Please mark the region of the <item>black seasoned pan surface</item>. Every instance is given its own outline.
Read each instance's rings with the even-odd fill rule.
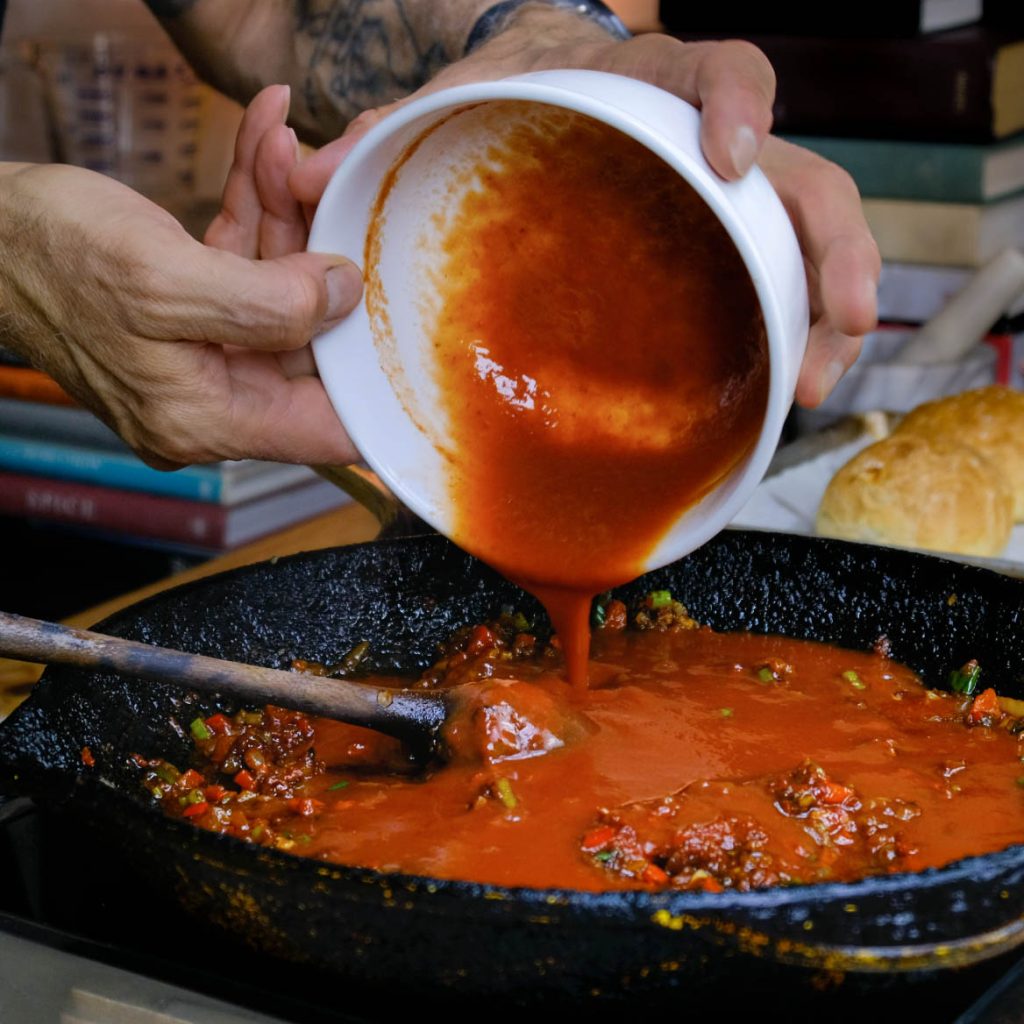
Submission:
[[[400,978],[406,991],[586,996],[727,983],[740,970],[748,977],[780,971],[800,980],[853,978],[879,984],[970,964],[1012,949],[1024,936],[1024,849],[1017,847],[922,873],[742,894],[589,893],[506,889],[340,868],[257,848],[162,817],[141,790],[131,752],[183,762],[188,753],[187,723],[196,715],[232,705],[150,683],[70,669],[48,670],[32,697],[0,729],[0,791],[36,795],[79,824],[82,842],[105,844],[141,879],[269,953],[384,987]],[[833,541],[729,530],[694,554],[621,590],[627,600],[654,588],[670,588],[696,618],[717,628],[779,633],[864,650],[886,637],[893,657],[913,667],[932,685],[942,685],[950,669],[975,656],[984,666],[986,682],[1008,696],[1024,696],[1024,645],[1019,628],[1024,582],[932,557]],[[321,551],[240,569],[159,595],[101,623],[101,630],[153,643],[283,668],[294,657],[335,662],[357,642],[371,640],[373,671],[415,671],[432,661],[438,642],[459,626],[491,616],[505,603],[539,614],[531,599],[443,539],[431,536]],[[82,746],[94,752],[95,769],[82,767]]]

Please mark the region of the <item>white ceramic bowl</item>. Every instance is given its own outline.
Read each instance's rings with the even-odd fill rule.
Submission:
[[[365,300],[350,316],[313,342],[318,370],[339,417],[364,458],[402,502],[442,533],[452,537],[455,519],[448,496],[445,460],[435,442],[445,429],[430,359],[429,331],[424,319],[430,306],[431,270],[437,264],[435,213],[451,203],[465,179],[464,171],[489,143],[485,106],[492,101],[518,100],[563,107],[597,119],[634,138],[667,162],[694,188],[728,231],[752,279],[766,328],[770,365],[767,404],[759,440],[751,453],[718,486],[684,514],[650,554],[645,569],[666,564],[698,547],[724,527],[742,506],[767,469],[792,400],[808,331],[808,304],[803,263],[795,235],[782,204],[763,174],[756,168],[738,182],[726,183],[710,168],[699,147],[699,112],[682,100],[656,87],[626,77],[581,70],[558,70],[454,87],[405,105],[367,133],[335,173],[319,205],[310,234],[309,250],[342,254],[362,265],[372,217],[384,216],[380,247],[372,256],[387,306],[389,340],[376,338]],[[374,213],[381,185],[412,143],[420,143],[390,183],[384,210]]]

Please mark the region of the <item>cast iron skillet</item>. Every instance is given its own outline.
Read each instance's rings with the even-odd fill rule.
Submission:
[[[188,762],[187,723],[197,714],[232,707],[159,685],[68,669],[50,669],[29,700],[0,729],[0,791],[54,801],[83,828],[83,842],[111,841],[111,853],[194,911],[242,935],[263,950],[384,987],[400,978],[404,991],[581,996],[671,985],[703,986],[768,964],[797,978],[821,971],[877,980],[970,964],[1015,947],[1024,937],[1024,846],[919,873],[740,894],[589,893],[508,889],[346,869],[254,847],[165,818],[151,804],[127,755],[134,752]],[[943,685],[950,669],[976,656],[988,682],[1007,696],[1024,697],[1024,638],[1019,631],[1024,582],[928,556],[795,536],[729,530],[694,554],[623,589],[627,601],[653,588],[670,588],[699,620],[718,628],[780,633],[865,649],[887,636],[894,657],[914,667],[931,685]],[[373,670],[414,670],[432,661],[436,643],[460,625],[480,621],[508,602],[534,615],[535,603],[501,578],[436,535],[321,551],[239,569],[159,595],[105,621],[102,631],[197,652],[280,667],[299,656],[332,663],[364,638],[372,641]],[[96,767],[83,768],[81,747],[92,749]]]

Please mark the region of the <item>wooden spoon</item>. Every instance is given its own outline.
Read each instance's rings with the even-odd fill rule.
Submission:
[[[458,688],[446,691],[416,691],[375,686],[229,661],[165,648],[8,613],[0,612],[0,655],[40,663],[86,667],[175,684],[189,689],[234,695],[256,705],[270,703],[377,730],[404,741],[418,754],[442,753],[441,728],[459,703]]]

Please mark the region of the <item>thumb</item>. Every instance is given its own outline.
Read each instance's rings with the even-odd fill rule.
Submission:
[[[171,333],[180,339],[182,322],[191,326],[186,338],[274,351],[300,348],[326,324],[344,317],[358,304],[362,293],[362,274],[356,265],[340,255],[303,252],[268,260],[249,260],[204,246],[198,267],[194,263],[187,275],[179,274],[171,284],[172,306],[171,322],[178,321]]]

